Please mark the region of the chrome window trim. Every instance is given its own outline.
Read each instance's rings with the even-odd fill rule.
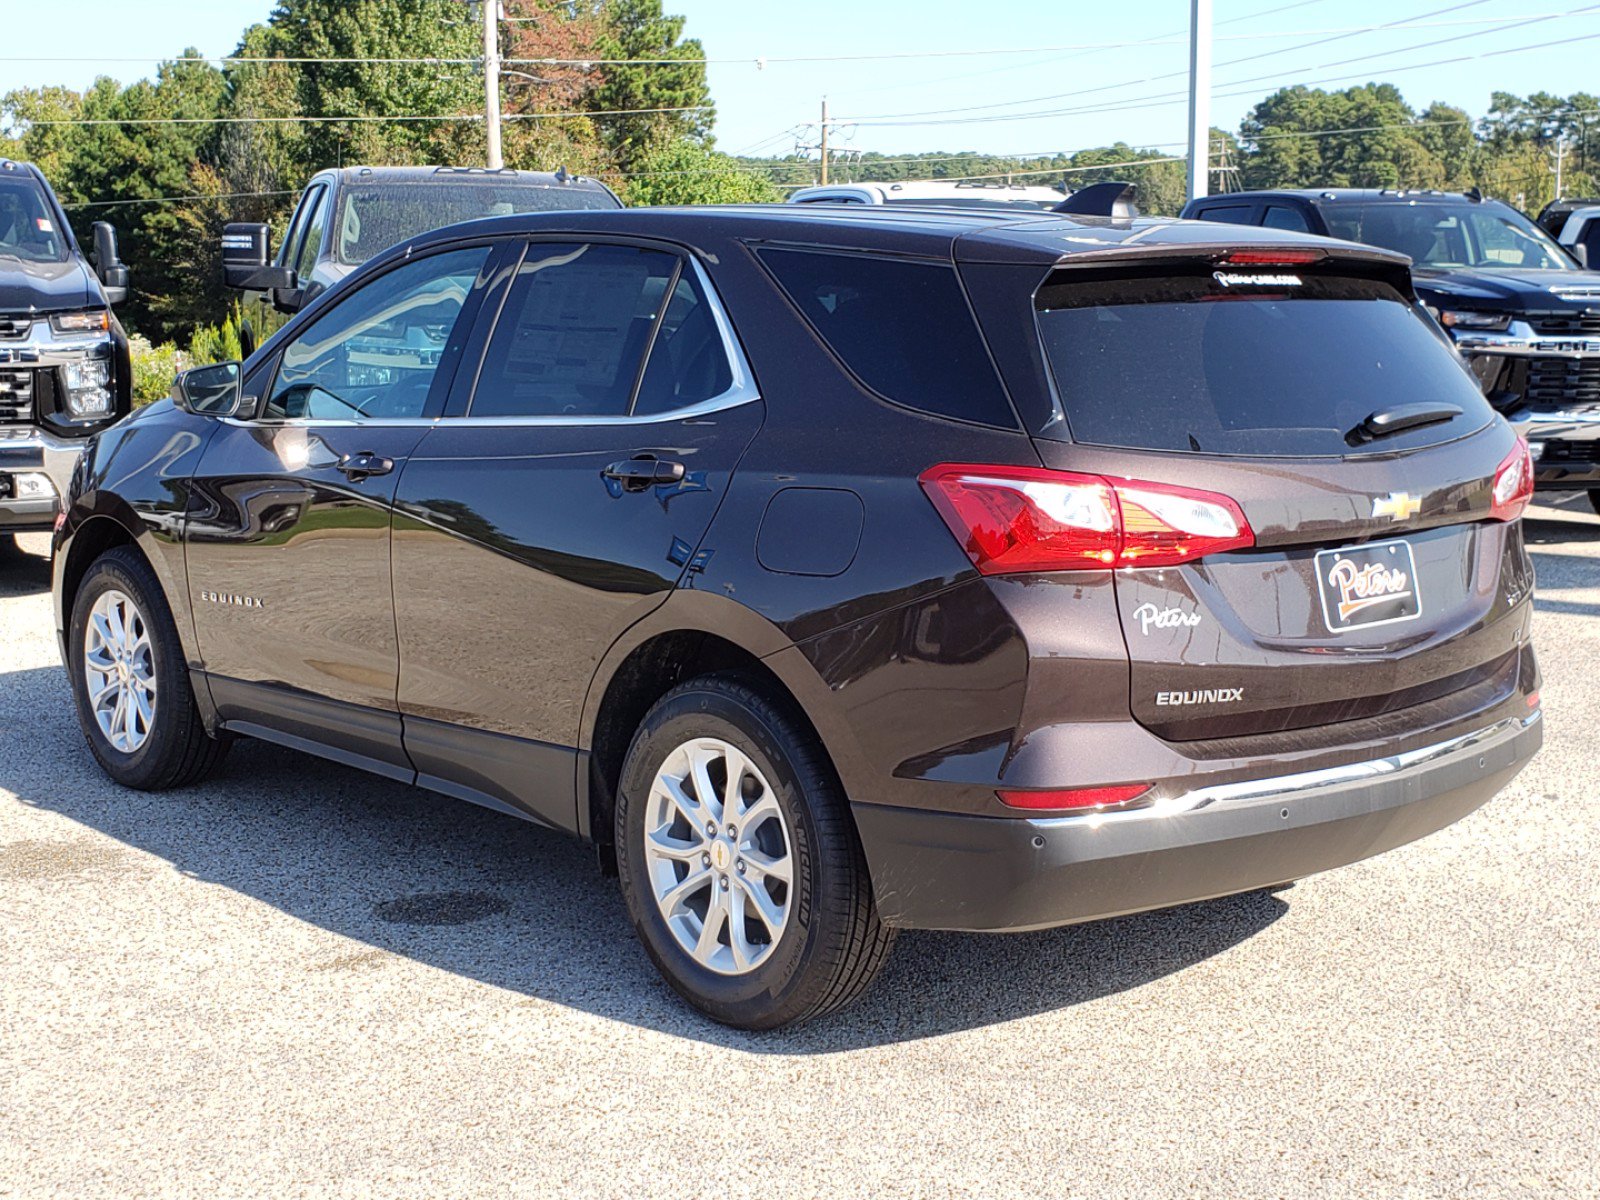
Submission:
[[[721,394],[693,405],[660,413],[610,416],[578,415],[475,417],[471,415],[363,420],[302,418],[268,419],[221,418],[224,424],[247,428],[367,427],[378,428],[449,426],[515,427],[534,426],[566,427],[581,426],[641,426],[693,419],[758,401],[762,398],[721,298],[698,259],[685,250],[679,255],[688,261],[707,300],[730,367],[733,384]]]
[[[473,425],[493,427],[554,426],[631,426],[657,424],[695,418],[760,400],[750,368],[719,295],[698,259],[685,250],[679,256],[687,260],[706,298],[730,368],[732,383],[723,393],[692,405],[659,413],[610,415],[482,416],[465,415],[439,417],[438,422],[446,426]]]

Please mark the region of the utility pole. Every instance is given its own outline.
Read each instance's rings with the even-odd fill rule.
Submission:
[[[827,98],[823,97],[821,103],[820,148],[820,184],[826,186],[829,182],[829,159],[828,136],[829,132],[828,103]]]
[[[1207,196],[1209,188],[1211,63],[1212,51],[1212,0],[1191,0],[1191,44],[1189,82],[1188,196],[1191,200]]]
[[[499,0],[482,0],[483,24],[486,135],[487,139],[487,167],[491,170],[500,170],[503,166],[501,135],[500,86],[501,65],[498,34]]]
[[[1564,137],[1558,136],[1556,140],[1555,151],[1555,192],[1554,199],[1560,201],[1563,196],[1563,171],[1565,147],[1564,142]]]

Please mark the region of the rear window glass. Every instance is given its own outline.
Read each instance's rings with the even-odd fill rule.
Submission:
[[[871,390],[896,403],[931,414],[1014,429],[1016,422],[952,266],[848,254],[767,248],[758,254],[814,329],[852,373]]]
[[[1297,292],[1242,293],[1204,276],[1176,279],[1114,279],[1045,287],[1036,298],[1040,334],[1072,437],[1077,442],[1128,448],[1233,455],[1335,456],[1394,452],[1455,438],[1484,425],[1493,415],[1480,391],[1435,331],[1399,294],[1382,283],[1306,276]],[[1446,422],[1354,445],[1346,435],[1376,410],[1422,400],[1459,406],[1463,415]]]

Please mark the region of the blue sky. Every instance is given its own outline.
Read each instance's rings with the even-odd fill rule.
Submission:
[[[728,151],[785,152],[800,136],[813,137],[821,96],[829,96],[832,117],[849,121],[836,132],[836,145],[889,152],[972,149],[1000,153],[1067,151],[1118,140],[1177,148],[1184,141],[1187,1],[1017,0],[1001,5],[941,0],[667,0],[668,9],[688,16],[687,34],[703,39],[709,57],[735,60],[710,67],[719,145]],[[1328,88],[1374,79],[1395,81],[1417,108],[1439,98],[1481,116],[1493,91],[1600,91],[1600,9],[1571,0],[1216,0],[1215,124],[1233,127],[1254,101],[1281,84],[1329,79]],[[217,56],[232,51],[244,26],[269,14],[272,0],[71,0],[72,38],[50,39],[37,0],[0,0],[0,27],[27,28],[30,36],[0,38],[0,89],[50,81],[82,86],[102,72],[126,80],[150,73],[155,59],[193,44]],[[1018,49],[1027,53],[790,63],[780,58]],[[25,62],[6,59],[49,54],[107,57],[101,62]],[[1548,41],[1556,46],[1491,57],[1472,57]],[[1150,44],[1112,49],[1065,48],[1144,40]],[[1400,27],[1360,34],[1345,31],[1383,23]],[[1458,61],[1408,70],[1444,58]]]

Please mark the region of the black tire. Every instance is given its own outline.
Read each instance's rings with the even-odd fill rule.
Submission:
[[[1600,513],[1600,489],[1590,489],[1587,494],[1591,505],[1597,513]]]
[[[860,997],[884,965],[895,934],[878,920],[864,858],[849,810],[824,752],[799,718],[767,696],[751,681],[735,675],[714,675],[688,681],[667,694],[647,714],[631,744],[623,767],[616,808],[619,881],[633,922],[644,947],[668,983],[691,1004],[718,1022],[747,1030],[765,1030],[794,1025],[840,1010]],[[658,771],[676,749],[695,738],[718,738],[742,752],[766,779],[788,830],[794,879],[787,924],[762,961],[742,974],[720,974],[701,964],[679,944],[662,915],[650,883],[644,848],[649,795]]]
[[[195,701],[181,643],[159,582],[141,555],[133,548],[119,547],[105,553],[90,566],[76,595],[68,631],[68,673],[78,718],[93,756],[116,783],[143,790],[164,790],[197,782],[211,773],[226,753],[228,740],[207,735]],[[110,590],[120,591],[132,601],[147,628],[157,693],[146,738],[132,753],[119,750],[103,733],[92,709],[84,663],[86,632],[95,601]]]

